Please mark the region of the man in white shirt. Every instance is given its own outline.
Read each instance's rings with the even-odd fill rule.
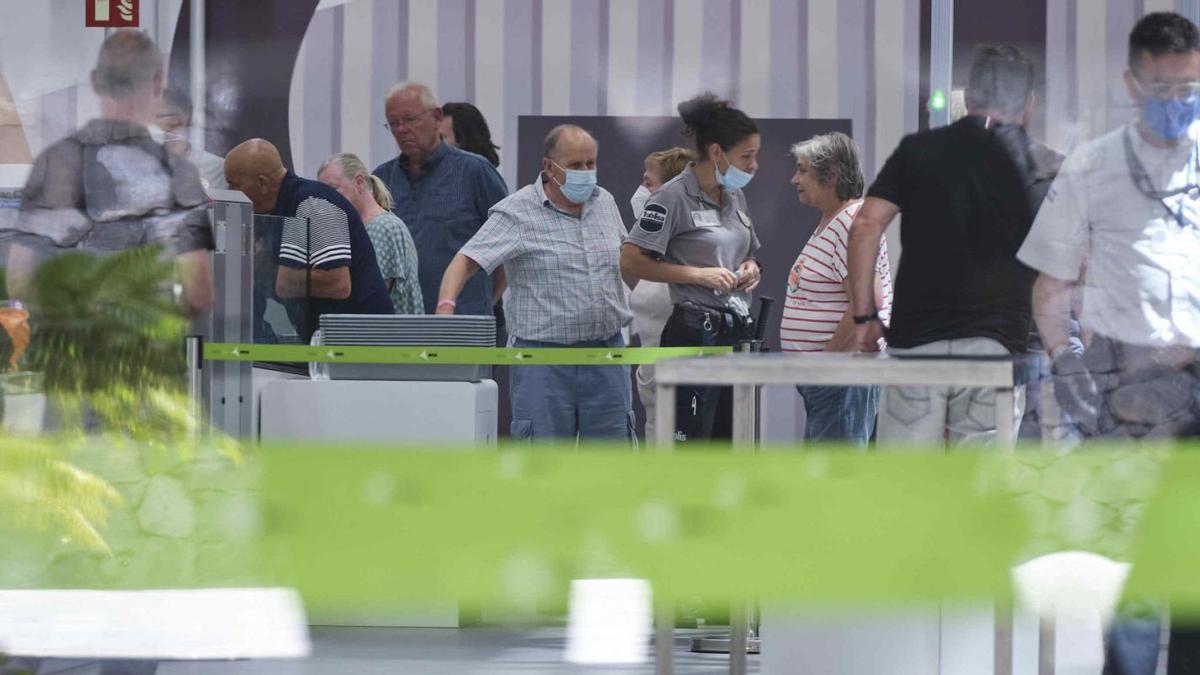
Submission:
[[[1158,12],[1144,17],[1131,36],[1130,68],[1125,76],[1130,95],[1141,109],[1137,120],[1078,148],[1065,162],[1017,257],[1040,272],[1033,295],[1036,322],[1048,352],[1055,362],[1056,396],[1090,437],[1173,437],[1196,434],[1200,411],[1192,402],[1200,351],[1200,188],[1200,157],[1196,152],[1200,125],[1193,124],[1200,112],[1200,43],[1195,26],[1179,15]],[[1076,285],[1083,286],[1081,325],[1090,339],[1082,355],[1069,348],[1067,336],[1071,293]]]
[[[1054,364],[1056,398],[1088,438],[1129,439],[1195,436],[1200,432],[1200,230],[1200,124],[1200,33],[1190,21],[1174,13],[1151,13],[1142,18],[1131,32],[1126,86],[1140,113],[1136,120],[1075,150],[1064,163],[1017,257],[1040,273],[1033,290],[1034,319]],[[1154,674],[1159,648],[1157,621],[1123,619],[1114,623],[1105,672],[1115,675]],[[1192,672],[1199,662],[1195,632],[1173,621],[1170,658],[1172,672]],[[1067,343],[1072,292],[1082,286],[1082,324],[1086,346],[1081,353]]]

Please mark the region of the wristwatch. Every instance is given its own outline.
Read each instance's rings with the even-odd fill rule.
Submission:
[[[853,315],[852,318],[856,325],[863,325],[872,321],[876,321],[880,319],[878,311],[876,311],[866,315]]]

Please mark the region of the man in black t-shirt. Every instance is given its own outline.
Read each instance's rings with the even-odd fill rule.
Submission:
[[[374,250],[358,213],[336,190],[322,183],[302,178],[286,170],[274,145],[262,139],[253,139],[236,146],[225,159],[225,174],[231,189],[243,192],[251,201],[254,213],[298,220],[284,222],[278,237],[273,238],[271,253],[279,265],[275,281],[275,296],[284,301],[301,339],[309,341],[321,314],[392,314],[393,309],[386,285],[379,270]],[[310,298],[307,312],[299,311],[295,300],[302,300]]]
[[[1016,253],[1029,230],[1038,200],[1044,192],[1022,124],[1032,105],[1033,68],[1031,62],[1014,47],[992,46],[981,49],[973,63],[967,97],[968,116],[950,126],[907,136],[882,168],[850,230],[849,274],[860,349],[874,350],[884,331],[873,311],[873,277],[881,234],[897,214],[903,212],[902,250],[887,341],[890,353],[950,357],[1018,354],[1025,352],[1031,325],[1030,291],[1036,274],[1017,260]],[[888,387],[883,390],[878,433],[880,444],[941,444],[948,434],[952,442],[986,441],[995,435],[994,391],[956,387]],[[1022,398],[1019,394],[1014,414],[1019,421]]]

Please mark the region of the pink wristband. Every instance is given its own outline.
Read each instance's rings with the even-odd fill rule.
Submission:
[[[456,308],[456,301],[451,299],[443,299],[438,302],[436,307],[439,308],[444,307],[448,307],[452,309]]]

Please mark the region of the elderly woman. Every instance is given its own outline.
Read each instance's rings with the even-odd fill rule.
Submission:
[[[633,330],[639,336],[643,347],[659,347],[661,334],[673,309],[668,284],[651,281],[640,281],[634,286],[629,298],[630,308],[634,315]],[[696,154],[685,148],[676,147],[670,149],[654,152],[647,156],[644,162],[643,180],[630,201],[635,222],[641,216],[648,199],[664,185],[682,172],[689,163],[697,160]],[[640,399],[645,409],[645,437],[648,443],[652,443],[656,435],[656,383],[654,377],[654,365],[641,365],[636,372],[636,383]]]
[[[782,351],[802,354],[825,351],[855,351],[847,269],[847,242],[854,217],[861,205],[864,183],[855,146],[849,137],[838,132],[814,137],[792,147],[796,161],[796,172],[791,181],[801,204],[819,211],[820,221],[790,270],[781,328]],[[824,387],[802,386],[797,388],[803,398],[807,418],[805,438],[810,441],[840,441],[866,446],[873,433],[879,398],[879,387]],[[885,240],[876,267],[876,298],[880,298],[878,310],[885,323],[891,307],[891,280]]]

